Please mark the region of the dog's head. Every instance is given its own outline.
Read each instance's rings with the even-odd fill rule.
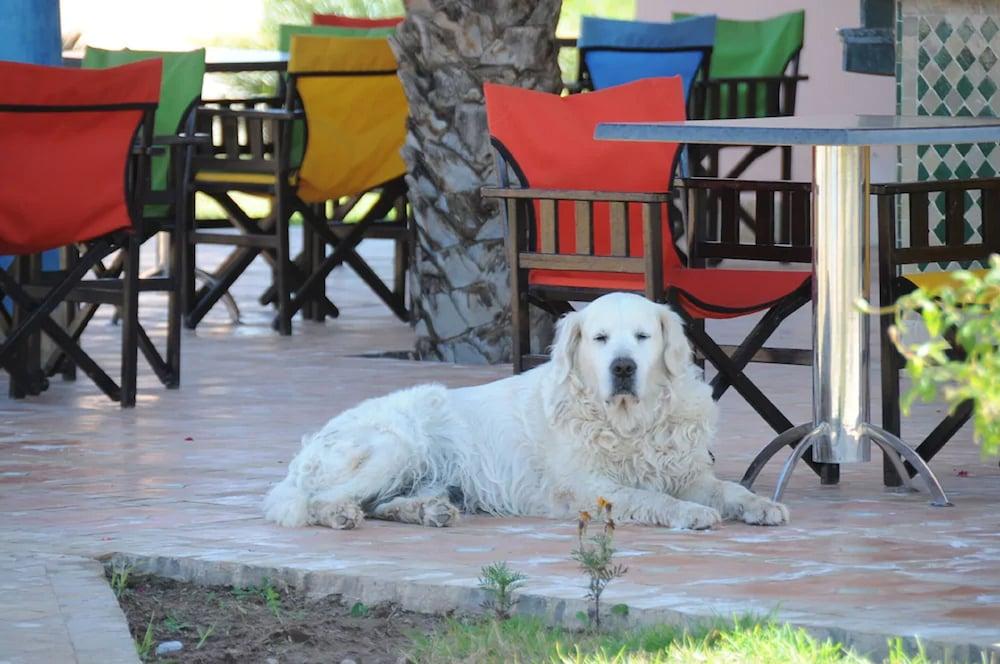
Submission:
[[[691,365],[691,350],[685,335],[680,317],[667,306],[654,303],[638,295],[625,293],[612,293],[596,299],[581,311],[570,313],[559,321],[551,357],[558,380],[564,380],[575,372],[596,398],[612,406],[625,406],[642,400],[658,391],[663,384],[686,373]]]

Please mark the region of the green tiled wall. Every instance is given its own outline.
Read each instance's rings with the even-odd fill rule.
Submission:
[[[925,0],[901,0],[897,6],[897,96],[898,112],[903,115],[1000,116],[1000,0],[947,0],[936,2]],[[960,145],[906,146],[900,149],[900,177],[904,180],[937,180],[991,177],[1000,172],[1000,151],[994,143]],[[980,223],[978,200],[973,196],[967,223],[967,237],[978,236]],[[944,236],[940,223],[931,223],[933,245]],[[936,201],[937,218],[932,221],[942,221],[944,200]]]

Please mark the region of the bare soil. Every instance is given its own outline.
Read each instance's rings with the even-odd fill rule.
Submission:
[[[406,655],[415,634],[431,634],[441,623],[443,618],[404,611],[392,605],[366,606],[359,603],[346,603],[338,596],[311,599],[293,590],[277,588],[269,584],[246,588],[200,586],[156,577],[133,576],[118,596],[133,638],[139,646],[142,659],[149,662],[298,664],[325,663],[338,664],[346,659],[361,664],[396,664],[409,661]],[[154,653],[158,644],[165,641],[181,641],[184,649],[157,657]],[[152,639],[145,639],[150,623],[152,627]],[[144,653],[141,646],[144,642],[150,646]]]

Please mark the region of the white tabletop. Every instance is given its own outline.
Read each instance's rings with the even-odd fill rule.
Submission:
[[[842,114],[676,122],[605,122],[598,125],[595,134],[596,139],[675,142],[708,144],[713,143],[751,145],[816,145],[949,144],[1000,142],[1000,118],[874,115]]]

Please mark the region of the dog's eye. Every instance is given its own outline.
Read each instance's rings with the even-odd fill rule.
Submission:
[[[606,343],[608,340],[608,336],[609,335],[601,333],[603,334],[599,334],[594,337],[594,341],[598,343]]]
[[[643,332],[638,332],[635,336],[638,341],[643,341],[648,339],[649,335]]]

